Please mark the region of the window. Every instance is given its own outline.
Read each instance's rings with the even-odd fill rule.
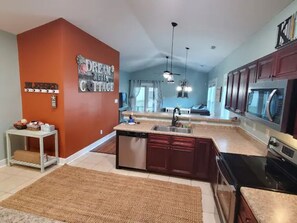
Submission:
[[[222,94],[221,106],[221,110],[220,114],[221,118],[229,118],[229,111],[226,109],[225,108],[226,95],[227,87],[227,75],[229,74],[225,74],[224,77],[223,85]]]
[[[135,109],[136,111],[149,112],[153,112],[158,110],[157,105],[158,107],[158,101],[157,103],[158,98],[157,96],[159,95],[158,92],[160,89],[153,86],[153,83],[141,83],[139,93],[136,97]]]
[[[214,115],[215,113],[215,107],[216,91],[216,84],[217,80],[215,79],[210,81],[209,82],[208,92],[207,101],[207,106],[209,110],[211,115]]]

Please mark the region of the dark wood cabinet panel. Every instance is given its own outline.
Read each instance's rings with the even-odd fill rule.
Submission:
[[[275,66],[275,54],[271,54],[269,55],[264,57],[258,60],[258,72],[257,70],[258,79],[267,79],[272,78],[273,74],[274,76]]]
[[[238,218],[239,220],[240,218],[241,222],[246,223],[256,223],[258,222],[254,216],[251,210],[243,197],[241,195],[240,200],[240,202]]]
[[[181,146],[185,147],[186,150],[186,147],[190,149],[194,148],[195,146],[195,138],[185,137],[174,136],[172,137],[172,141],[171,145],[174,146]]]
[[[147,170],[155,172],[166,173],[168,173],[169,165],[169,157],[170,147],[166,145],[161,145],[148,143],[147,152]]]
[[[235,111],[237,109],[238,97],[240,82],[240,73],[239,71],[235,71],[234,73],[233,71],[233,82],[232,91],[232,95],[231,110]]]
[[[248,68],[244,68],[240,70],[240,82],[238,92],[238,98],[236,112],[241,114],[245,112],[246,102],[248,88],[249,78],[249,70]]]
[[[152,143],[164,145],[169,145],[170,143],[170,137],[169,135],[153,134],[149,134],[148,139],[148,143]]]
[[[252,63],[247,66],[249,74],[249,83],[256,83],[257,81],[257,62],[254,62]]]
[[[186,176],[192,176],[193,172],[194,160],[194,148],[189,147],[173,146],[172,145],[170,152],[170,172],[175,175]]]
[[[293,79],[297,78],[297,42],[294,43],[284,48],[277,51],[276,56],[276,68],[275,77],[278,78],[289,78]]]
[[[233,74],[231,73],[229,73],[227,77],[227,90],[226,94],[225,107],[226,109],[230,109],[231,108],[232,100],[232,95],[233,79]]]
[[[212,189],[214,192],[214,188],[217,183],[218,169],[217,170],[216,158],[219,154],[218,149],[214,146],[216,145],[212,144],[210,156],[209,163],[209,182],[211,183]]]
[[[194,176],[199,179],[202,180],[209,180],[209,173],[210,167],[209,169],[211,151],[212,149],[212,140],[210,139],[196,139],[195,157],[194,164]]]
[[[293,136],[296,140],[297,138],[297,113],[296,111],[295,120],[295,124],[294,127],[295,125],[294,129]]]

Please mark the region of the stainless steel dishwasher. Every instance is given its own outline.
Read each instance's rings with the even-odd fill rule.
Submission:
[[[134,132],[124,131],[118,131],[118,163],[120,167],[125,167],[146,170],[146,160],[147,140],[147,133]]]

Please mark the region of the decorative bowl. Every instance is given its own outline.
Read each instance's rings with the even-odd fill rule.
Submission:
[[[28,127],[26,125],[22,125],[14,124],[13,126],[17,129],[20,130],[25,129]]]

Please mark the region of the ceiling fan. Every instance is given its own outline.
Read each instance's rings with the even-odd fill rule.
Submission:
[[[166,69],[163,73],[163,77],[166,79],[168,79],[169,78],[171,73],[168,69],[168,62],[169,56],[166,56]],[[172,73],[172,75],[181,75],[177,73],[176,73]]]

